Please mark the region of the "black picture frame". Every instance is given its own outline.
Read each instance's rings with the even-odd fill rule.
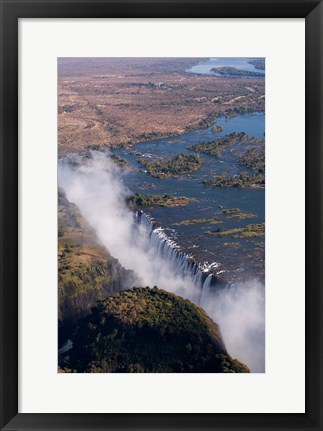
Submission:
[[[322,192],[323,180],[322,145],[323,123],[322,99],[323,93],[322,41],[323,6],[320,0],[190,0],[158,1],[58,0],[41,1],[21,0],[1,0],[1,147],[0,159],[1,169],[0,233],[1,319],[1,415],[0,422],[1,430],[201,430],[322,430],[322,266]],[[306,18],[306,24],[306,324],[306,414],[86,414],[18,414],[18,231],[18,18],[111,18]]]

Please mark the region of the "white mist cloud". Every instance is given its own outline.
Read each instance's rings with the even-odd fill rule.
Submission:
[[[59,185],[65,192],[68,200],[76,204],[84,217],[95,230],[98,238],[111,254],[118,259],[126,269],[132,269],[137,275],[141,285],[157,286],[166,290],[172,291],[192,300],[198,292],[189,276],[184,279],[180,274],[175,272],[170,263],[156,255],[153,251],[147,248],[147,232],[144,232],[144,227],[135,222],[134,215],[126,205],[126,197],[131,194],[122,181],[122,172],[111,160],[109,156],[103,153],[91,152],[91,157],[81,159],[79,155],[71,156],[70,163],[66,161],[60,161],[58,174],[59,180]]]
[[[231,356],[236,358],[248,365],[252,372],[265,372],[265,290],[263,284],[256,280],[251,280],[244,283],[240,283],[218,291],[214,295],[210,295],[208,300],[204,301],[204,308],[207,313],[219,323],[226,346]]]
[[[144,227],[136,223],[133,214],[126,205],[126,197],[131,194],[122,181],[122,172],[111,160],[108,154],[97,152],[91,152],[88,157],[82,157],[75,155],[59,162],[58,171],[59,186],[65,191],[67,199],[77,205],[83,216],[95,230],[98,238],[111,254],[118,259],[125,268],[133,270],[138,275],[138,284],[152,286],[156,285],[161,288],[173,292],[198,304],[201,296],[201,289],[194,284],[191,277],[183,277],[172,263],[156,255],[156,251],[147,247],[147,232]],[[249,283],[221,290],[215,296],[211,293],[203,296],[203,306],[212,319],[220,325],[226,346],[230,354],[248,365],[252,371],[259,372],[264,371],[264,287],[254,281]]]

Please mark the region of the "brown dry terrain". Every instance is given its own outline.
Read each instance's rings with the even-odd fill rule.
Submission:
[[[185,70],[202,59],[170,58],[60,58],[58,62],[58,143],[60,156],[72,151],[80,151],[90,148],[117,147],[160,137],[179,135],[194,129],[211,125],[218,114],[225,113],[229,116],[248,111],[263,111],[265,102],[264,95],[264,78],[227,78],[186,74]]]

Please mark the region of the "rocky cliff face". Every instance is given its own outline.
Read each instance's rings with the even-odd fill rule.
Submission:
[[[86,316],[99,300],[103,300],[110,295],[133,286],[135,282],[134,273],[122,267],[118,261],[110,255],[106,249],[101,246],[97,239],[94,231],[85,221],[76,206],[68,201],[63,192],[59,190],[58,203],[58,302],[59,336],[61,341],[66,338],[67,334],[80,318]]]
[[[173,294],[156,288],[130,288],[138,283],[132,271],[127,270],[100,245],[93,230],[85,221],[76,206],[68,201],[62,192],[59,192],[58,207],[58,296],[59,342],[60,346],[68,339],[72,340],[72,349],[59,355],[59,370],[65,372],[250,372],[246,366],[231,358],[226,350],[218,325],[212,321],[202,309],[189,301]]]

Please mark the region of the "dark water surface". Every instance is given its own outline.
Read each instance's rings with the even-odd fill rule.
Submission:
[[[216,124],[224,127],[223,132],[213,133],[211,128],[195,131],[179,137],[161,139],[143,143],[139,143],[130,148],[122,148],[112,152],[126,159],[135,170],[125,174],[124,182],[133,193],[139,192],[145,194],[168,194],[176,196],[183,196],[195,198],[197,202],[181,207],[166,208],[162,207],[143,209],[155,218],[165,229],[168,235],[177,241],[183,251],[192,255],[198,262],[220,262],[223,266],[224,271],[232,277],[242,279],[252,276],[264,278],[264,237],[258,237],[250,239],[234,239],[231,235],[220,237],[208,233],[220,228],[224,230],[242,227],[252,223],[263,223],[265,219],[265,189],[213,188],[202,183],[203,179],[209,179],[214,175],[224,172],[235,174],[249,169],[236,164],[237,160],[248,148],[248,144],[237,144],[222,151],[220,159],[199,152],[204,161],[200,170],[189,174],[173,177],[169,179],[160,179],[151,177],[138,162],[138,158],[142,157],[156,159],[173,157],[178,153],[193,154],[187,147],[203,141],[209,141],[233,132],[245,132],[251,137],[264,138],[265,120],[264,113],[253,113],[240,116],[227,120],[223,117],[219,117]],[[240,208],[241,213],[253,214],[255,218],[245,219],[236,219],[224,214],[222,209]],[[206,221],[196,224],[182,225],[181,221],[206,219]],[[215,218],[216,224],[211,220]]]

